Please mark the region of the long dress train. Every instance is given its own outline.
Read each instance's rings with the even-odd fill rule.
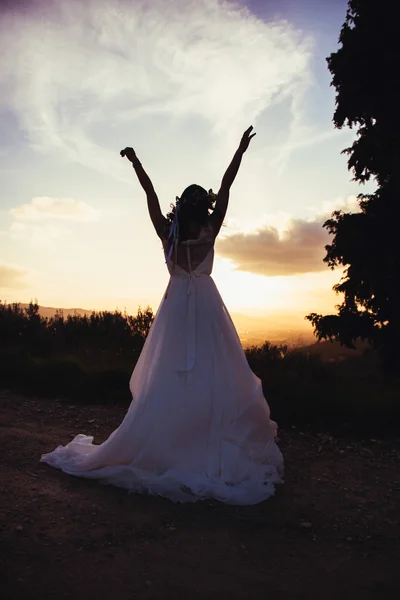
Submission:
[[[214,499],[230,504],[247,505],[259,503],[274,494],[275,484],[283,483],[283,457],[275,441],[277,426],[270,418],[270,409],[264,397],[260,380],[250,369],[233,323],[211,276],[214,254],[214,239],[207,227],[197,240],[191,240],[181,245],[186,261],[173,262],[167,258],[170,281],[130,381],[132,402],[122,422],[103,444],[95,445],[92,436],[79,434],[70,443],[42,456],[41,461],[75,476],[95,479],[136,492],[163,496],[177,502],[191,502],[203,499]]]

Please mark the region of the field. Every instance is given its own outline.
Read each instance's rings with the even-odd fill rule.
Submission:
[[[0,305],[0,402],[1,406],[0,525],[0,599],[9,600],[28,598],[86,600],[115,597],[120,600],[143,599],[300,599],[387,599],[399,597],[400,577],[398,566],[400,531],[397,511],[400,504],[400,442],[398,431],[400,412],[400,378],[384,376],[377,357],[365,346],[354,352],[329,343],[294,349],[269,342],[245,349],[249,365],[261,379],[273,416],[280,426],[280,443],[286,462],[286,482],[271,500],[255,507],[235,507],[206,502],[180,506],[159,498],[131,495],[125,491],[70,477],[39,462],[41,454],[67,442],[78,433],[92,434],[99,444],[118,426],[130,401],[128,380],[153,320],[150,308],[133,316],[110,312],[42,318],[37,305]]]
[[[94,600],[113,597],[122,600],[190,599],[316,599],[335,600],[398,599],[400,585],[398,563],[400,536],[398,513],[400,498],[399,439],[391,436],[380,439],[318,433],[287,426],[280,431],[280,444],[286,460],[286,484],[278,488],[275,497],[256,507],[233,507],[207,502],[190,505],[177,505],[159,498],[131,495],[122,490],[70,477],[38,462],[41,454],[70,439],[79,432],[93,433],[97,442],[103,441],[119,423],[125,410],[122,406],[83,406],[50,398],[26,397],[5,390],[1,394],[1,498],[0,502],[1,554],[0,597],[5,600],[36,598],[51,600],[59,598]]]

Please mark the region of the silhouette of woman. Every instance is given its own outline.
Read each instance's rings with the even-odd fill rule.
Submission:
[[[211,276],[214,254],[214,243],[226,215],[230,189],[254,133],[251,126],[244,132],[237,150],[223,178],[217,195],[195,184],[186,188],[167,217],[163,216],[155,190],[133,149],[129,147],[120,152],[131,162],[146,195],[150,217],[163,246],[166,263],[170,274],[168,286],[130,381],[132,402],[122,422],[103,444],[93,444],[93,437],[79,434],[70,443],[42,456],[43,461],[72,475],[96,479],[140,493],[159,495],[181,503],[205,499],[215,499],[226,503],[243,505],[260,503],[274,493],[275,485],[283,482],[283,457],[275,441],[277,426],[271,419],[268,405],[263,395],[261,382],[250,369],[233,323]]]

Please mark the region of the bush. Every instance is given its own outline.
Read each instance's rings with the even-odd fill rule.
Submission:
[[[61,312],[49,320],[39,316],[37,304],[32,304],[25,310],[19,304],[8,305],[0,303],[0,385],[23,393],[70,399],[84,403],[123,403],[128,405],[130,401],[129,380],[153,320],[152,309],[139,310],[135,318],[119,312],[92,313],[88,318],[73,314],[65,319]],[[274,419],[283,427],[294,424],[309,427],[334,429],[371,430],[377,435],[394,426],[400,416],[400,379],[384,379],[373,351],[336,361],[324,360],[318,355],[307,350],[291,349],[281,344],[276,345],[267,341],[263,345],[247,348],[246,354],[250,367],[260,379]]]

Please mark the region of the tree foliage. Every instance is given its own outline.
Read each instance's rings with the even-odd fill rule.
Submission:
[[[119,357],[123,355],[132,362],[132,356],[140,353],[155,316],[149,307],[144,310],[138,309],[137,315],[133,316],[117,311],[111,312],[107,311],[93,312],[89,315],[70,314],[64,318],[63,311],[58,311],[53,317],[45,318],[40,315],[38,304],[31,302],[26,308],[17,303],[9,304],[0,301],[0,351],[7,351],[11,348],[38,356],[49,356],[69,354],[91,356],[97,361],[101,355]]]
[[[341,47],[327,58],[328,67],[332,75],[332,84],[336,89],[336,107],[333,120],[336,127],[357,128],[357,136],[352,146],[342,151],[348,155],[348,168],[353,172],[354,180],[363,183],[371,179],[378,185],[374,194],[359,194],[360,213],[335,212],[324,225],[333,237],[331,244],[326,246],[327,253],[324,260],[332,269],[339,266],[345,267],[343,279],[334,287],[335,292],[344,294],[343,303],[337,306],[337,314],[324,316],[313,313],[306,317],[313,325],[318,338],[336,340],[351,348],[358,338],[367,340],[381,352],[386,366],[392,371],[399,365],[400,355],[400,248],[398,240],[400,221],[400,50],[397,38],[397,5],[391,0],[350,0],[345,23],[342,28],[339,40]]]

